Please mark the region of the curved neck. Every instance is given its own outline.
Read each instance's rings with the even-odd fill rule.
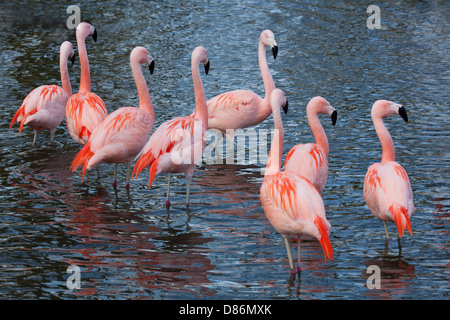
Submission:
[[[68,56],[64,53],[60,55],[60,67],[61,81],[63,89],[67,94],[69,98],[72,94],[72,89],[69,77],[67,62],[68,60]]]
[[[272,140],[271,147],[266,167],[265,175],[270,175],[278,173],[281,171],[282,156],[283,150],[284,133],[280,110],[279,107],[277,110],[273,110],[272,114],[273,114],[275,129],[274,136]]]
[[[373,120],[374,126],[382,146],[382,158],[381,162],[395,161],[395,153],[393,141],[390,134],[389,133],[383,122],[382,118],[373,118]]]
[[[199,67],[200,62],[193,59],[191,65],[193,82],[195,98],[195,110],[194,117],[202,121],[202,125],[204,130],[206,130],[208,125],[208,117],[206,100],[203,86],[200,74]]]
[[[329,146],[326,134],[321,124],[317,113],[308,113],[307,116],[308,122],[315,139],[316,143],[317,144],[324,150],[327,157],[328,157],[329,151]]]
[[[85,42],[86,37],[78,32],[77,33],[77,41],[78,51],[81,68],[80,83],[79,92],[90,92],[91,90],[90,72],[87,52]]]
[[[270,107],[269,98],[271,93],[275,87],[275,85],[271,74],[268,66],[266,54],[266,47],[260,40],[259,44],[258,55],[259,64],[265,90],[265,96],[264,98],[267,102],[269,109]]]
[[[132,61],[131,64],[132,73],[135,81],[138,93],[139,101],[139,108],[144,110],[148,112],[151,116],[153,123],[155,119],[153,107],[146,81],[141,68],[140,63]]]

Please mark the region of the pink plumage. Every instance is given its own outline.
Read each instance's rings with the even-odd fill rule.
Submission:
[[[337,112],[323,97],[314,97],[309,102],[307,106],[307,116],[310,127],[315,138],[316,143],[300,144],[293,146],[286,156],[285,161],[285,171],[293,171],[308,179],[318,190],[321,194],[325,187],[328,176],[328,160],[329,148],[327,136],[319,120],[318,114],[328,114],[332,119],[332,124],[335,125],[337,117]]]
[[[70,136],[78,143],[83,145],[87,143],[92,132],[95,128],[108,114],[106,107],[102,99],[97,95],[91,92],[91,85],[89,64],[85,42],[85,39],[91,34],[96,42],[97,33],[93,26],[86,22],[81,22],[77,27],[76,33],[79,57],[81,68],[80,83],[79,92],[71,96],[68,101],[65,111],[66,123]]]
[[[325,254],[325,262],[327,258],[333,259],[333,252],[329,237],[331,230],[331,226],[326,217],[324,204],[319,192],[309,180],[295,172],[289,171],[281,172],[281,164],[284,134],[280,111],[280,108],[286,104],[286,99],[283,92],[275,88],[271,95],[271,104],[275,127],[275,132],[266,169],[264,180],[260,192],[260,197],[263,208],[268,219],[272,225],[283,237],[288,255],[291,272],[291,275],[295,274],[294,266],[288,240],[288,236],[296,236],[298,244],[298,272],[300,269],[300,236],[307,235],[317,238],[322,246]]]
[[[217,129],[226,134],[226,129],[231,129],[236,130],[259,124],[267,118],[271,113],[271,109],[269,100],[271,92],[276,88],[268,66],[266,56],[266,47],[272,48],[274,59],[277,56],[278,48],[273,32],[269,30],[264,30],[260,35],[258,53],[259,64],[265,89],[265,97],[263,98],[251,91],[247,90],[236,90],[220,94],[212,98],[207,102],[208,108],[208,129]],[[230,134],[229,139],[234,141],[234,131],[229,131]]]
[[[412,234],[412,228],[410,218],[415,210],[413,199],[413,194],[409,179],[407,174],[403,167],[395,161],[395,153],[393,141],[388,131],[383,122],[383,118],[395,113],[401,115],[406,123],[408,120],[405,108],[399,104],[385,100],[380,100],[374,103],[371,113],[375,129],[380,140],[382,148],[382,159],[380,163],[375,163],[369,167],[364,181],[363,194],[365,200],[371,212],[378,218],[382,220],[384,225],[387,239],[389,238],[386,221],[396,222],[399,239],[403,235],[405,228]]]
[[[117,163],[128,163],[129,167],[131,162],[142,149],[146,143],[151,133],[154,122],[154,113],[152,104],[145,79],[139,64],[147,64],[150,68],[150,72],[153,72],[154,61],[145,48],[141,47],[135,47],[130,54],[130,64],[138,92],[139,98],[139,108],[131,107],[122,107],[107,116],[93,131],[88,142],[77,155],[73,161],[72,166],[72,171],[76,170],[78,166],[83,165],[82,176],[84,177],[86,169],[90,169],[101,162],[115,163],[116,167],[113,185],[116,186]],[[128,166],[126,181],[126,187],[129,187],[129,173],[130,169]]]
[[[24,125],[28,126],[34,130],[34,134],[33,147],[36,142],[37,132],[44,130],[49,130],[51,135],[51,142],[53,142],[54,133],[64,117],[65,108],[69,97],[72,93],[68,72],[67,61],[69,57],[74,58],[74,52],[73,47],[70,42],[66,41],[60,45],[60,68],[62,87],[55,85],[46,85],[40,86],[31,91],[24,100],[21,106],[17,111],[11,121],[9,131],[15,123],[19,121],[20,125],[19,133],[22,132]]]
[[[199,64],[204,63],[207,75],[209,68],[209,62],[205,48],[199,46],[192,52],[191,67],[193,80],[195,99],[195,111],[193,115],[182,117],[178,117],[164,123],[153,133],[141,152],[133,170],[133,175],[137,178],[144,168],[149,167],[149,188],[150,188],[156,175],[165,172],[169,173],[166,205],[169,206],[170,176],[171,173],[184,173],[187,181],[186,205],[189,205],[189,191],[190,181],[197,163],[201,160],[201,156],[205,147],[206,141],[204,136],[207,129],[208,118],[206,102],[204,90],[199,70]]]

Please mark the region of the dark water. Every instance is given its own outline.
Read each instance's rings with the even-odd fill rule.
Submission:
[[[60,42],[69,39],[75,44],[75,32],[66,28],[67,4],[21,1],[0,5],[0,90],[1,102],[0,187],[0,298],[55,299],[447,299],[449,281],[449,112],[449,28],[450,6],[447,1],[384,1],[381,7],[381,30],[369,30],[366,25],[368,3],[364,1],[287,1],[93,1],[81,6],[82,18],[89,18],[98,30],[98,42],[87,41],[93,91],[102,97],[110,112],[122,106],[137,106],[137,96],[129,65],[129,53],[136,44],[145,46],[157,62],[154,76],[146,75],[156,114],[155,126],[176,116],[189,114],[194,106],[190,66],[190,53],[198,44],[207,48],[211,64],[210,74],[203,77],[206,94],[210,97],[230,89],[245,88],[263,94],[263,87],[257,63],[257,42],[261,30],[272,29],[279,46],[279,54],[275,62],[268,53],[268,60],[276,85],[286,92],[291,112],[283,117],[285,128],[285,153],[295,144],[313,140],[306,119],[305,106],[311,97],[322,94],[340,113],[335,128],[326,117],[322,121],[330,142],[330,173],[323,196],[328,218],[333,227],[330,239],[335,253],[334,262],[323,263],[323,252],[318,242],[305,239],[302,243],[302,276],[290,282],[287,258],[282,240],[267,221],[259,201],[259,189],[263,179],[260,170],[265,164],[202,164],[195,172],[191,188],[191,208],[185,208],[185,180],[182,175],[172,178],[172,208],[165,209],[166,175],[157,176],[151,191],[147,187],[147,171],[131,183],[129,194],[124,189],[124,166],[120,172],[117,192],[111,186],[113,165],[103,165],[89,173],[81,185],[79,175],[69,172],[70,162],[80,148],[69,136],[64,121],[56,133],[57,144],[50,147],[48,133],[38,135],[38,148],[31,148],[33,134],[29,129],[19,136],[17,126],[8,133],[10,120],[28,92],[40,84],[60,83],[58,64]],[[414,236],[404,235],[400,249],[395,238],[386,245],[383,226],[369,211],[362,196],[363,181],[368,166],[381,158],[380,146],[370,118],[370,108],[377,99],[389,99],[405,105],[411,121],[406,124],[397,116],[385,120],[395,142],[397,160],[408,172],[413,189],[416,212],[412,219]],[[66,284],[69,265],[77,265],[81,272],[81,289],[71,291]],[[381,289],[369,289],[367,268],[373,264],[381,268]],[[78,89],[80,67],[78,62],[69,70],[74,91]],[[272,129],[273,123],[270,117],[254,130]],[[396,228],[390,223],[389,229],[393,236]]]

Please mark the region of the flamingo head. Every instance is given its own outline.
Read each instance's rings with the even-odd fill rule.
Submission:
[[[275,37],[272,31],[270,30],[265,30],[261,33],[260,38],[260,42],[266,46],[271,48],[274,59],[276,59],[278,52],[278,46],[275,40]]]
[[[74,64],[76,55],[74,51],[72,43],[69,41],[65,41],[61,44],[60,48],[60,52],[62,57],[64,57],[64,59],[66,59],[70,58],[72,65]]]
[[[399,114],[405,122],[408,122],[408,116],[405,107],[400,104],[392,102],[393,101],[383,100],[379,100],[374,103],[371,113],[372,114],[372,118],[383,118],[391,115],[392,114]]]
[[[95,43],[96,41],[97,43],[97,31],[95,27],[91,25],[91,23],[87,20],[85,20],[78,25],[76,29],[77,34],[78,34],[83,37],[86,38],[91,35]]]
[[[192,64],[196,64],[197,65],[201,63],[205,64],[204,65],[205,71],[206,76],[208,74],[210,66],[210,62],[208,56],[207,57],[207,52],[205,48],[201,46],[199,46],[195,48],[192,54]]]
[[[328,101],[322,97],[318,96],[316,96],[310,100],[307,106],[307,114],[310,116],[320,114],[328,114],[331,118],[333,127],[336,123],[337,119],[337,112],[334,107],[332,107]]]
[[[132,51],[130,55],[130,62],[136,61],[137,63],[141,64],[145,64],[149,67],[150,74],[153,74],[155,63],[154,59],[150,56],[148,50],[141,46],[136,46]]]

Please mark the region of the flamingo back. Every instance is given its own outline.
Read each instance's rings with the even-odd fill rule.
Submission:
[[[71,136],[75,141],[81,144],[85,144],[89,139],[91,134],[97,125],[108,115],[106,107],[101,98],[92,92],[85,92],[83,93],[79,93],[72,95],[67,103],[65,115],[68,129]]]
[[[28,125],[37,131],[46,129],[55,130],[64,117],[64,111],[68,98],[67,93],[60,87],[56,85],[43,85],[31,91],[24,100],[21,106],[17,111],[11,121],[9,130],[10,128],[10,131],[15,122],[20,122],[19,134],[23,129],[23,125]]]
[[[363,194],[365,200],[369,208],[374,215],[382,220],[384,220],[396,222],[400,237],[403,233],[406,226],[412,235],[410,224],[410,218],[415,210],[413,202],[413,195],[408,175],[401,165],[394,161],[377,163],[370,166],[368,170],[364,181]]]
[[[285,161],[285,171],[293,171],[306,178],[317,188],[320,193],[323,191],[326,185],[328,174],[328,160],[325,152],[319,145],[312,143],[307,144],[300,144],[293,147],[291,149],[286,156]]]

